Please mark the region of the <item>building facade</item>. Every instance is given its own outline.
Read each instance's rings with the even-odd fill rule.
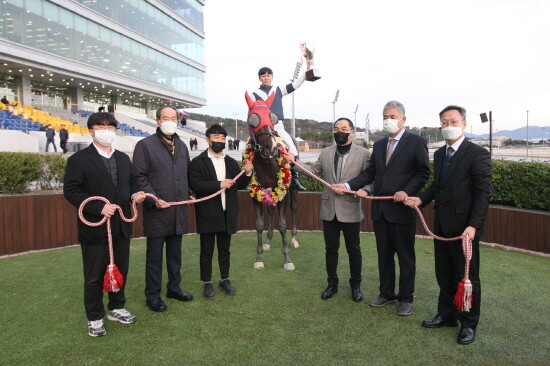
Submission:
[[[204,85],[205,81],[203,0],[2,0],[0,4],[0,94],[27,105],[73,109],[97,110],[100,106],[115,105],[119,109],[135,112],[148,113],[161,105],[173,105],[179,108],[199,107],[206,104]]]

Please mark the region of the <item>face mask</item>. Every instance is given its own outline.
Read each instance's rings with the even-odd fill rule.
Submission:
[[[444,138],[444,139],[452,141],[460,137],[463,133],[463,128],[459,126],[449,126],[441,129],[442,134]]]
[[[94,140],[98,142],[101,145],[105,147],[109,147],[113,143],[116,134],[115,131],[105,130],[95,130],[94,133]]]
[[[399,129],[398,122],[400,121],[396,119],[386,119],[384,120],[383,121],[383,128],[387,133],[392,134],[396,133]]]
[[[350,133],[346,133],[339,131],[341,132],[334,133],[334,139],[337,145],[343,145],[347,143]]]
[[[177,128],[177,124],[176,122],[168,121],[163,121],[165,122],[161,122],[160,128],[161,130],[164,134],[169,136],[174,134],[176,132]]]
[[[211,144],[211,148],[215,153],[219,153],[223,151],[225,149],[226,143],[224,142],[212,142]]]

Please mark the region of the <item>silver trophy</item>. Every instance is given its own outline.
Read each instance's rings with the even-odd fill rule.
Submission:
[[[310,81],[314,81],[319,79],[321,78],[319,70],[315,67],[313,59],[314,57],[315,52],[315,48],[311,47],[307,48],[306,43],[302,43],[300,46],[302,50],[303,55],[307,62],[306,80]]]

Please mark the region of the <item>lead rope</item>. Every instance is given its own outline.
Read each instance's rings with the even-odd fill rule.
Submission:
[[[79,207],[78,212],[79,219],[85,224],[92,227],[97,227],[107,222],[108,249],[109,251],[109,261],[104,278],[103,292],[118,292],[124,284],[124,279],[118,268],[114,262],[114,258],[112,238],[111,223],[110,217],[105,216],[99,221],[94,223],[86,220],[83,214],[83,209],[87,203],[97,200],[105,202],[107,204],[111,204],[109,200],[100,196],[93,196],[84,200]],[[219,195],[227,189],[223,188],[218,191],[208,196],[199,199],[173,202],[166,202],[171,206],[184,205],[206,201]],[[137,218],[137,203],[133,199],[131,208],[132,212],[132,218],[126,218],[120,206],[116,205],[115,209],[119,212],[121,219],[126,222],[134,222]],[[145,193],[146,196],[152,198],[157,204],[160,200],[154,195],[149,193]],[[240,173],[232,179],[234,183],[245,171],[243,168]]]
[[[472,285],[469,276],[470,263],[472,256],[472,242],[468,235],[463,238],[459,236],[450,238],[446,238],[435,235],[428,227],[422,213],[418,207],[414,205],[414,209],[418,215],[425,230],[432,238],[442,241],[451,241],[462,240],[462,248],[465,259],[465,273],[464,277],[459,284],[454,299],[454,303],[458,310],[462,312],[467,312],[470,310],[472,302]],[[298,163],[294,162],[295,165],[301,168],[304,172],[328,187],[332,186],[327,182],[308,170]],[[366,199],[373,200],[392,200],[393,196],[381,196],[375,197],[371,196],[367,196]],[[345,193],[354,194],[354,195],[358,192],[350,190],[344,190]]]

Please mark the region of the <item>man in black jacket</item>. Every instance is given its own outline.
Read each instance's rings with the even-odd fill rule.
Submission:
[[[198,199],[212,194],[222,189],[226,190],[215,198],[195,204],[197,230],[200,235],[200,265],[201,279],[204,283],[204,291],[203,296],[207,299],[215,299],[215,293],[212,281],[212,260],[216,239],[218,251],[218,261],[220,269],[220,277],[219,286],[227,295],[236,295],[236,290],[229,280],[231,235],[237,231],[237,220],[239,207],[238,202],[237,189],[244,189],[249,182],[253,167],[251,162],[247,161],[244,165],[245,173],[235,183],[233,180],[241,170],[235,160],[223,152],[227,135],[225,128],[219,125],[213,125],[206,130],[208,149],[192,160],[189,169],[189,179],[192,190],[197,194]]]
[[[479,321],[481,291],[479,275],[479,241],[483,232],[484,222],[489,204],[492,182],[492,164],[489,151],[465,139],[464,132],[467,124],[465,108],[451,105],[440,111],[441,132],[447,143],[434,153],[434,181],[428,189],[417,197],[410,197],[404,202],[408,205],[424,206],[435,200],[434,230],[436,235],[443,237],[469,236],[472,241],[472,253],[469,276],[473,289],[471,310],[464,312],[458,312],[452,301],[458,284],[464,276],[465,262],[461,240],[450,242],[434,240],[436,277],[440,288],[437,314],[434,318],[422,321],[422,326],[429,328],[439,328],[445,326],[457,327],[457,319],[462,324],[457,340],[458,344],[469,344],[475,340],[476,328]]]
[[[161,298],[163,250],[166,242],[166,256],[168,279],[166,297],[184,301],[191,301],[194,297],[180,288],[181,278],[181,259],[182,235],[188,232],[188,215],[189,207],[185,205],[172,206],[167,203],[193,199],[189,191],[187,171],[190,160],[188,148],[177,134],[178,115],[176,109],[170,106],[166,106],[158,109],[156,114],[158,127],[156,133],[143,139],[136,144],[133,157],[133,171],[137,187],[145,192],[153,194],[160,199],[158,203],[150,198],[146,200],[143,208],[144,222],[144,232],[147,239],[146,268],[146,282],[145,293],[147,306],[153,311],[160,312],[164,311],[168,308]]]
[[[69,133],[64,124],[63,123],[59,132],[60,144],[61,149],[63,150],[63,154],[67,153],[67,149],[66,145],[69,138]]]
[[[57,152],[57,147],[56,147],[54,139],[55,135],[55,131],[52,125],[51,124],[47,126],[46,131],[46,140],[47,138],[45,150],[47,153],[49,149],[49,145],[52,144],[54,148],[55,152]]]
[[[111,145],[114,139],[117,123],[112,114],[106,113],[95,113],[89,116],[87,124],[94,141],[89,147],[72,155],[67,162],[64,186],[64,196],[72,204],[78,208],[84,200],[92,196],[99,196],[107,198],[111,204],[96,200],[89,202],[83,209],[84,218],[91,222],[98,222],[105,216],[110,217],[111,222],[114,257],[116,264],[124,278],[124,286],[117,292],[109,292],[109,298],[107,319],[125,324],[133,323],[137,318],[124,308],[126,302],[124,291],[127,280],[130,238],[133,224],[122,221],[120,215],[115,209],[115,205],[120,206],[126,217],[131,217],[130,207],[131,195],[131,163],[127,155],[114,149]],[[88,334],[93,337],[106,335],[103,323],[105,312],[103,304],[103,280],[109,260],[108,240],[106,225],[91,228],[78,219],[78,239],[81,245],[84,273],[84,301],[88,324]],[[138,202],[142,202],[146,196],[141,191],[132,196]]]
[[[372,217],[376,237],[380,283],[378,297],[370,301],[370,306],[379,307],[398,301],[397,315],[406,316],[413,312],[414,287],[416,267],[414,246],[416,227],[416,213],[402,203],[407,196],[416,195],[429,178],[430,173],[429,160],[426,140],[419,135],[407,132],[404,127],[406,120],[404,105],[397,101],[390,101],[383,108],[384,129],[389,135],[374,144],[373,151],[369,165],[360,175],[344,184],[335,185],[335,189],[350,188],[358,191],[357,196],[364,198],[369,194],[362,187],[374,181],[373,196],[393,196],[393,200],[375,200],[372,204]],[[399,293],[395,294],[395,258],[396,253],[399,261]]]

